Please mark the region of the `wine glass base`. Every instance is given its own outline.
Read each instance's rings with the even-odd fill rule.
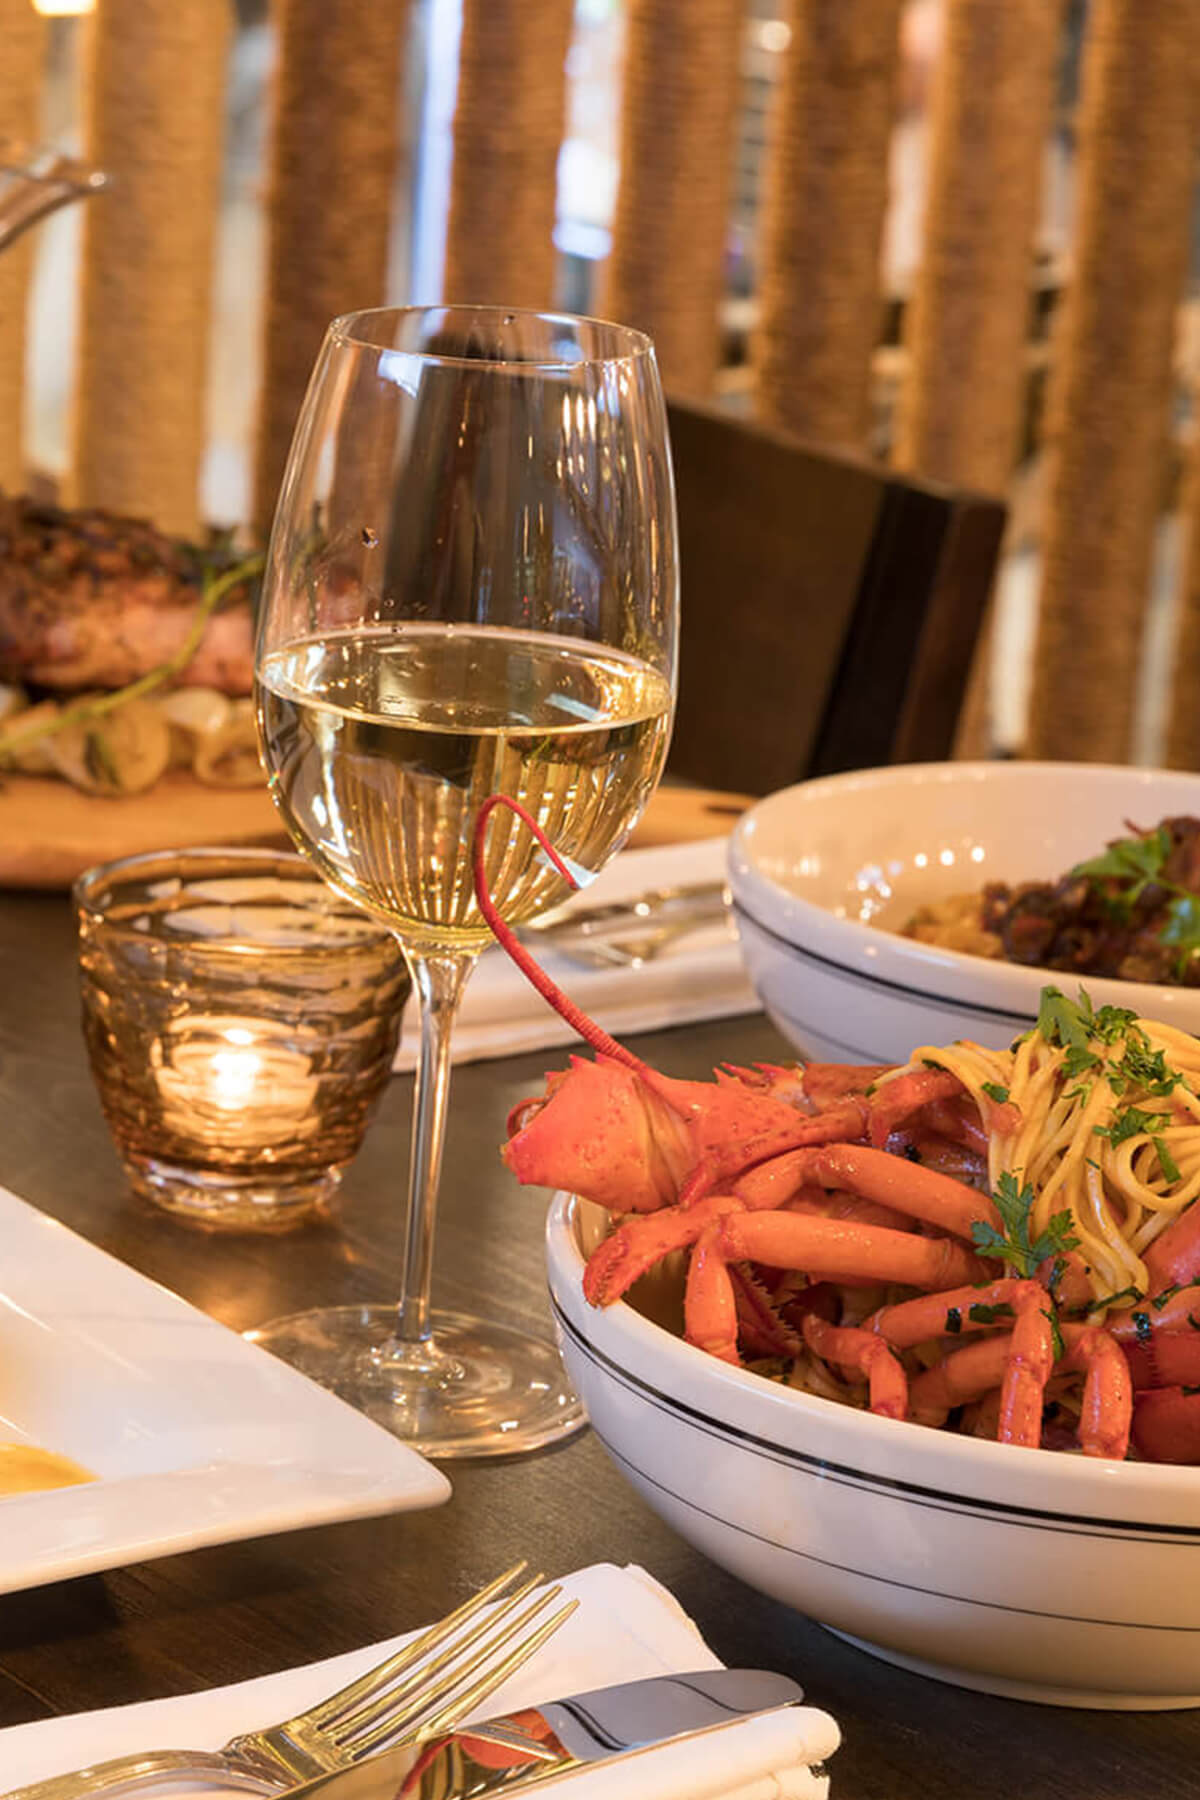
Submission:
[[[396,1308],[381,1305],[324,1308],[290,1315],[245,1333],[247,1339],[282,1359],[430,1458],[470,1458],[530,1451],[565,1438],[586,1423],[582,1408],[569,1384],[553,1342],[490,1321],[458,1313],[434,1312],[430,1339],[409,1345],[395,1339]]]

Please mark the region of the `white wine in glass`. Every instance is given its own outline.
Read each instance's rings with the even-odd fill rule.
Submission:
[[[453,1016],[475,958],[491,937],[474,898],[472,844],[480,807],[496,792],[521,803],[582,885],[627,839],[659,777],[666,754],[675,697],[678,602],[674,505],[663,401],[651,344],[640,334],[598,321],[472,307],[356,313],[331,325],[299,421],[272,533],[257,646],[259,732],[273,794],[294,839],[331,885],[392,927],[408,961],[422,1017],[401,1290],[397,1305],[323,1309],[275,1322],[252,1335],[428,1453],[445,1456],[531,1449],[574,1430],[581,1416],[550,1341],[484,1318],[432,1312],[430,1304],[436,1200],[446,1116]],[[516,924],[561,901],[567,886],[524,824],[504,811],[489,824],[485,863],[489,890],[503,918]]]

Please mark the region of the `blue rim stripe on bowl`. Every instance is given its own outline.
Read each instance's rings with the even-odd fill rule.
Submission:
[[[552,1294],[551,1301],[556,1321],[583,1355],[627,1388],[638,1392],[660,1411],[689,1421],[711,1436],[723,1438],[772,1460],[811,1470],[822,1478],[896,1497],[939,1510],[995,1519],[1014,1527],[1050,1528],[1068,1535],[1099,1538],[1104,1541],[1180,1541],[1200,1546],[1200,1527],[1129,1520],[1100,1521],[1090,1516],[966,1497],[946,1490],[877,1475],[813,1454],[778,1444],[698,1410],[622,1366],[583,1335]]]
[[[1109,1629],[1165,1632],[1188,1636],[1196,1636],[1200,1628],[1157,1621],[1128,1621],[1015,1606],[998,1601],[965,1596],[912,1582],[905,1582],[833,1560],[752,1531],[699,1505],[691,1495],[678,1494],[615,1449],[601,1433],[596,1433],[608,1454],[630,1475],[692,1511],[754,1542],[765,1543],[797,1559],[880,1586],[983,1612],[1000,1612],[1020,1617]],[[858,1638],[863,1648],[887,1651],[886,1647]]]
[[[762,921],[741,900],[735,899],[732,907],[733,913],[742,915],[758,930],[792,954],[857,984],[862,984],[896,993],[906,998],[923,1000],[942,1010],[953,1010],[1011,1023],[1018,1032],[1025,1030],[1034,1022],[1035,1013],[1014,1013],[1008,1010],[958,998],[951,994],[941,994],[879,976],[858,966],[848,965],[797,944]],[[1046,978],[1052,978],[1054,971],[1049,971]]]

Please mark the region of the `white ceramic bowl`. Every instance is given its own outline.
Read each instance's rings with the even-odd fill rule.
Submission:
[[[989,880],[1051,879],[1102,850],[1109,840],[1172,815],[1200,812],[1200,775],[1127,767],[1012,762],[907,765],[857,772],[807,782],[766,797],[745,814],[730,839],[729,874],[742,949],[750,979],[778,1030],[813,1058],[849,1061],[903,1061],[920,1045],[949,1043],[960,1037],[1001,1048],[1035,1019],[1041,987],[1051,981],[1074,994],[1076,978],[939,948],[902,937],[893,930],[923,902],[978,889]],[[1083,981],[1095,1004],[1118,1004],[1200,1034],[1200,990],[1089,977]]]
[[[584,1254],[606,1229],[600,1209],[559,1194],[550,1209],[547,1243],[550,1286],[564,1362],[598,1437],[648,1504],[694,1546],[744,1580],[890,1660],[963,1686],[1055,1703],[1108,1707],[1165,1708],[1200,1704],[1200,1469],[1101,1460],[994,1444],[882,1418],[788,1389],[715,1360],[622,1302],[595,1310],[582,1297]]]

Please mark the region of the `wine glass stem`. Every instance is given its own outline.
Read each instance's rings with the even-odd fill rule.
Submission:
[[[419,954],[404,947],[419,1007],[420,1039],[414,1103],[402,1287],[395,1334],[402,1343],[416,1345],[430,1338],[430,1299],[436,1210],[451,1067],[451,1032],[458,1004],[476,958],[462,953]]]

